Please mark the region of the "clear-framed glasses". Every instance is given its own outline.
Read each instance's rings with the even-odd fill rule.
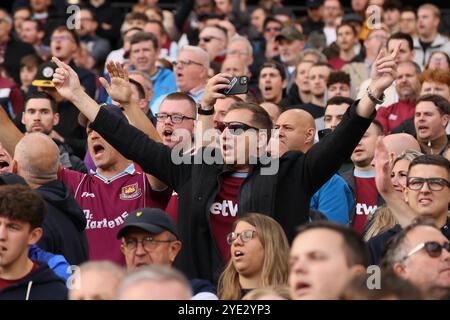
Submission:
[[[244,50],[234,50],[227,52],[227,55],[232,56],[246,56],[248,55],[248,51]]]
[[[172,63],[174,67],[180,66],[178,67],[184,67],[192,65],[204,66],[202,65],[204,64],[200,63],[190,60],[177,60],[179,61],[175,61]]]
[[[157,240],[152,238],[154,237],[147,237],[141,240],[138,240],[134,238],[124,238],[124,244],[125,248],[131,251],[136,249],[139,243],[142,245],[143,249],[147,252],[151,252],[155,250],[160,244],[165,243],[169,243],[174,241],[176,240]]]
[[[254,230],[246,230],[239,233],[233,232],[232,232],[227,235],[227,242],[230,246],[239,236],[243,243],[245,243],[253,239],[256,234],[256,231]]]

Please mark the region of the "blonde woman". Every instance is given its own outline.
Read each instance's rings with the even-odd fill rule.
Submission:
[[[291,300],[290,290],[289,286],[268,286],[270,287],[265,287],[252,290],[243,297],[242,300]]]
[[[233,300],[241,299],[245,294],[253,289],[270,286],[282,286],[287,285],[288,275],[288,267],[289,247],[287,239],[280,225],[273,219],[265,215],[254,213],[248,215],[239,219],[234,223],[233,230],[227,237],[227,240],[230,245],[231,258],[219,280],[218,289],[218,294],[220,299]]]
[[[393,161],[391,172],[391,180],[395,190],[397,191],[399,197],[403,198],[403,190],[406,186],[406,181],[409,164],[418,156],[423,154],[414,150],[408,150],[404,152]],[[368,218],[364,240],[367,241],[377,235],[385,232],[394,227],[398,222],[389,209],[389,208],[384,205],[376,210],[374,214],[368,217]]]

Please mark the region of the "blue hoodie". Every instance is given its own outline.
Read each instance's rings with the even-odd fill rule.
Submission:
[[[337,174],[335,174],[312,196],[310,203],[310,208],[315,209],[323,213],[329,221],[346,225],[349,225],[349,216],[354,204],[352,192],[343,178]]]

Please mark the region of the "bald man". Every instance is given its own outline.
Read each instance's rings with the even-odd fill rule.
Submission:
[[[394,161],[396,157],[400,155],[407,150],[413,150],[421,152],[420,146],[418,142],[412,135],[404,133],[398,133],[396,134],[391,134],[383,137],[383,141],[387,148],[389,157],[390,164]]]
[[[40,133],[31,133],[24,136],[16,146],[13,159],[11,163],[13,173],[22,176],[29,185],[44,198],[47,206],[47,213],[42,226],[44,232],[42,237],[37,244],[42,249],[53,253],[63,255],[71,265],[78,265],[88,260],[88,246],[85,232],[86,218],[65,184],[57,179],[57,174],[59,166],[59,149],[53,140],[47,135]]]
[[[279,149],[279,152],[272,153],[272,156],[284,157],[287,152],[299,152],[306,153],[315,148],[314,145],[316,130],[315,121],[309,112],[299,109],[291,109],[281,113],[274,126],[275,131],[270,142],[270,149],[273,150]],[[324,214],[330,222],[345,224],[349,224],[349,213],[352,209],[354,203],[352,194],[350,189],[342,177],[336,174],[325,183],[312,197],[310,203],[311,209],[317,210]],[[278,148],[274,148],[274,144],[278,144]]]

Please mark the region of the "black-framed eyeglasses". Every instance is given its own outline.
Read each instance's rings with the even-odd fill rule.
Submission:
[[[442,252],[443,249],[448,250],[446,251],[450,253],[450,242],[446,242],[443,244],[441,244],[435,241],[428,241],[430,242],[425,242],[420,244],[410,251],[403,259],[404,260],[405,260],[416,253],[424,249],[431,258],[436,258],[441,256]]]
[[[165,243],[170,243],[176,240],[157,240],[152,238],[154,237],[147,237],[141,240],[138,240],[134,238],[124,238],[124,244],[125,248],[131,251],[136,249],[139,243],[142,245],[143,249],[147,252],[151,252],[155,250],[160,244]]]
[[[184,119],[195,120],[194,118],[185,116],[180,114],[174,114],[160,113],[156,113],[155,116],[158,122],[165,122],[169,117],[172,123],[181,123]]]
[[[190,60],[177,60],[179,61],[175,61],[172,63],[174,67],[178,66],[183,67],[193,65],[204,66],[202,65],[204,64],[200,63]]]
[[[232,122],[218,122],[216,128],[221,132],[223,132],[227,127],[228,129],[232,135],[240,135],[244,132],[251,129],[252,129],[257,131],[261,129],[246,124],[241,122],[236,121]]]
[[[227,235],[227,242],[230,246],[239,236],[243,243],[245,243],[253,239],[256,234],[256,231],[254,230],[246,230],[239,233],[233,232],[232,232]]]
[[[422,189],[423,185],[427,183],[429,189],[433,191],[439,191],[443,190],[445,186],[449,187],[450,189],[450,182],[443,178],[433,178],[435,177],[427,178],[413,177],[409,177],[407,180],[407,187],[411,190],[417,191]]]
[[[224,40],[218,37],[210,36],[204,36],[206,37],[201,37],[199,38],[199,42],[202,41],[206,43],[208,43],[212,40],[214,39],[219,40]]]

